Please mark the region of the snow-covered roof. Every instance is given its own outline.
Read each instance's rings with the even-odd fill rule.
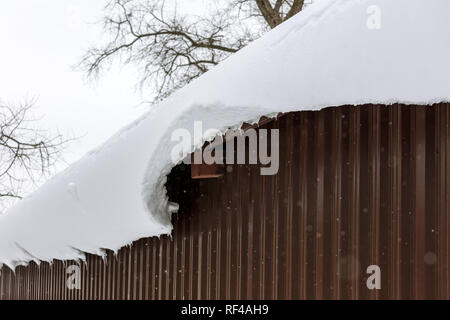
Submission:
[[[313,5],[220,64],[214,69],[153,108],[148,113],[117,133],[104,144],[53,178],[37,191],[0,217],[0,263],[13,267],[33,261],[50,261],[54,259],[84,259],[84,252],[102,254],[104,249],[116,250],[140,238],[171,233],[171,207],[168,202],[164,185],[168,174],[174,165],[171,160],[171,134],[175,128],[185,128],[192,131],[194,120],[202,120],[204,128],[216,128],[222,130],[239,127],[242,122],[256,120],[262,115],[299,110],[317,110],[327,106],[354,105],[369,103],[388,104],[392,103],[427,104],[450,101],[450,0],[315,0]],[[204,141],[194,141],[191,149],[201,146]]]

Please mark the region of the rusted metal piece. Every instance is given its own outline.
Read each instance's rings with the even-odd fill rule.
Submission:
[[[224,175],[224,169],[223,165],[217,164],[212,164],[210,165],[202,163],[203,164],[196,164],[192,163],[191,166],[191,175],[192,179],[207,179],[218,178]]]
[[[86,264],[81,264],[81,290],[69,290],[66,285],[68,266],[75,262],[56,262],[17,268],[15,274],[4,267],[0,276],[0,299],[423,299],[450,299],[450,104],[439,104],[428,107],[398,105],[327,108],[319,112],[299,112],[287,114],[261,126],[267,129],[280,129],[280,170],[276,176],[260,176],[259,165],[228,165],[224,176],[213,180],[194,180],[190,205],[181,203],[181,210],[173,219],[174,229],[172,237],[142,239],[114,254],[109,251],[105,259],[88,255]],[[366,268],[377,264],[381,270],[381,290],[368,290]]]
[[[204,163],[203,157],[193,155],[192,153],[191,158],[191,179],[212,179],[222,177],[224,174],[225,168],[223,164],[216,163],[208,164]],[[245,123],[241,126],[241,130],[245,132],[246,131],[251,129],[255,129],[271,122],[282,114],[280,114],[273,118],[261,117],[258,122],[259,123],[253,124]],[[221,139],[221,143],[225,143],[227,136],[219,137]],[[202,149],[203,151],[210,144],[206,142]],[[213,156],[216,154],[214,149],[211,154]],[[196,160],[201,160],[201,163],[196,163]],[[227,161],[223,161],[224,164]],[[224,148],[222,144],[222,148]]]

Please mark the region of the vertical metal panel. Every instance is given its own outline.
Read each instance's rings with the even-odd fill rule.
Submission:
[[[308,203],[309,205],[307,194],[307,180],[309,168],[308,165],[309,135],[308,124],[308,113],[304,112],[297,114],[300,125],[296,132],[299,134],[300,139],[300,143],[298,147],[299,152],[294,152],[294,150],[298,148],[294,145],[291,152],[298,156],[294,159],[299,159],[299,165],[297,167],[293,161],[293,166],[295,173],[293,180],[294,194],[298,194],[298,199],[293,208],[297,208],[299,217],[293,216],[294,222],[298,220],[297,227],[294,234],[298,236],[298,245],[297,249],[294,253],[294,257],[298,253],[298,264],[294,265],[294,270],[291,271],[295,275],[300,275],[296,283],[297,290],[294,292],[293,297],[297,296],[301,299],[307,299],[307,276],[308,264],[307,253],[308,249],[307,242],[308,228],[307,217]]]
[[[359,296],[359,285],[360,281],[359,277],[360,269],[359,257],[360,217],[360,200],[359,196],[360,182],[360,108],[354,108],[349,111],[348,122],[349,120],[348,131],[349,140],[348,145],[348,176],[347,191],[348,204],[347,208],[349,217],[348,221],[349,237],[349,244],[347,261],[348,261],[348,298],[351,299],[357,299]]]
[[[425,255],[425,237],[426,217],[425,198],[426,194],[425,189],[426,167],[425,128],[426,124],[425,117],[425,111],[424,107],[416,107],[412,114],[411,127],[413,139],[411,140],[413,152],[414,180],[414,190],[412,198],[414,213],[414,226],[413,230],[414,238],[413,266],[414,270],[413,280],[414,284],[413,290],[414,294],[414,298],[421,299],[425,298],[425,288],[426,284],[424,259]]]
[[[283,115],[275,121],[263,124],[262,128],[280,130],[280,170],[276,176],[260,176],[260,165],[228,165],[225,176],[215,180],[197,180],[192,183],[192,204],[181,203],[181,211],[173,218],[174,230],[172,237],[142,239],[115,254],[108,251],[105,259],[87,254],[86,263],[56,261],[52,264],[42,263],[17,268],[15,273],[4,267],[0,274],[0,299],[337,299],[450,299],[450,104],[439,104],[429,107],[419,107],[400,105],[327,108],[319,112],[300,112]],[[381,266],[382,290],[369,290],[366,285],[368,266],[375,264]],[[67,267],[75,264],[81,267],[81,290],[69,290],[66,285]]]
[[[323,280],[324,260],[324,228],[325,220],[324,212],[325,200],[324,195],[325,179],[325,125],[324,121],[325,115],[324,110],[314,114],[316,119],[315,124],[315,146],[316,144],[315,157],[316,173],[315,182],[313,179],[313,184],[307,187],[316,191],[315,205],[316,205],[314,214],[315,220],[315,233],[312,234],[315,239],[315,270],[313,275],[314,279],[313,285],[315,292],[315,299],[323,299],[323,288],[324,284]]]
[[[450,246],[448,232],[450,225],[450,218],[449,216],[450,200],[449,196],[450,192],[449,184],[450,170],[450,124],[449,120],[450,114],[450,110],[445,105],[435,106],[435,112],[436,122],[435,126],[436,138],[436,164],[437,188],[436,192],[437,196],[437,201],[436,201],[438,216],[436,232],[438,237],[437,242],[437,272],[438,296],[442,298],[448,298],[450,293],[449,264],[449,244]]]
[[[342,109],[334,109],[332,115],[332,130],[333,134],[332,147],[332,154],[331,159],[333,160],[332,197],[332,209],[331,220],[332,228],[331,232],[333,235],[331,239],[331,264],[335,272],[331,277],[331,294],[330,298],[336,299],[340,299],[341,295],[342,263],[342,258],[341,254],[342,250],[343,233],[341,223],[342,225],[342,202],[343,198],[342,193],[342,173],[343,165],[342,160],[343,156],[342,149],[343,138],[342,133]]]
[[[380,154],[381,150],[380,137],[380,106],[373,106],[369,111],[369,163],[369,196],[368,211],[369,219],[368,223],[369,251],[369,258],[368,265],[380,265],[380,201],[380,177]],[[370,290],[370,298],[379,298],[379,290]]]
[[[389,265],[388,280],[388,296],[397,299],[401,299],[401,266],[402,262],[401,249],[402,213],[401,193],[402,189],[401,161],[402,157],[402,126],[401,107],[397,105],[389,108],[389,121],[388,125],[389,129],[388,152],[388,175],[389,179],[388,200],[388,211],[392,216],[388,221],[390,247],[389,245],[388,259],[393,262]]]

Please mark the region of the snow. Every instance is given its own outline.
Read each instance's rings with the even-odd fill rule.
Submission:
[[[171,149],[177,142],[171,140],[171,133],[178,128],[185,128],[193,132],[194,121],[202,120],[204,128],[215,128],[223,132],[231,128],[237,128],[245,121],[256,121],[260,116],[299,110],[318,110],[326,106],[355,105],[370,103],[388,104],[392,103],[427,104],[450,101],[450,18],[450,0],[317,0],[306,10],[223,62],[217,67],[161,103],[111,138],[107,142],[49,181],[44,186],[0,217],[0,263],[12,268],[33,261],[84,259],[84,253],[104,254],[104,249],[117,250],[140,238],[169,234],[173,228],[169,219],[178,206],[168,203],[164,186],[167,175],[174,165],[171,160]],[[373,24],[368,23],[374,11],[379,13],[381,29],[371,29]],[[199,147],[212,136],[192,142],[192,150]]]

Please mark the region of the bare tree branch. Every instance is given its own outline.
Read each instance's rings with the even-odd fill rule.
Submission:
[[[87,51],[78,66],[90,76],[96,76],[109,67],[114,60],[119,59],[123,64],[132,63],[137,64],[142,72],[141,87],[151,85],[155,91],[155,101],[159,101],[185,85],[245,46],[269,29],[275,27],[302,10],[304,6],[304,0],[239,0],[217,1],[217,7],[208,16],[191,16],[179,15],[176,8],[169,6],[165,0],[111,0],[105,8],[107,14],[103,21],[106,34],[110,34],[110,39],[103,45],[94,47]]]
[[[27,182],[34,182],[42,176],[47,174],[52,167],[59,158],[60,152],[66,141],[59,135],[49,137],[43,132],[34,127],[35,120],[30,118],[30,110],[33,103],[27,103],[16,106],[8,106],[0,102],[0,198],[20,198],[23,184]]]

